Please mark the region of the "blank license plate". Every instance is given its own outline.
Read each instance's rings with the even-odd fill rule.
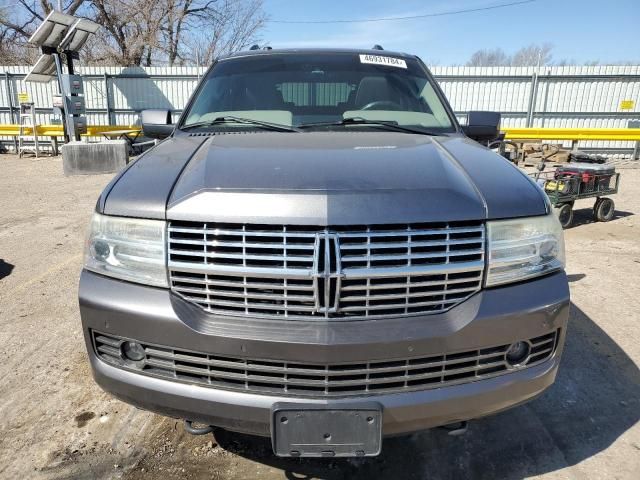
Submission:
[[[274,453],[282,457],[341,457],[374,456],[380,453],[382,437],[382,408],[378,403],[357,403],[352,406],[342,406],[338,409],[321,406],[284,403],[275,403],[272,409],[272,442]]]

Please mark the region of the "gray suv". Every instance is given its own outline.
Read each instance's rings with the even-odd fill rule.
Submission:
[[[463,129],[428,70],[418,57],[377,50],[251,50],[220,59],[208,70],[175,126],[168,111],[143,111],[144,134],[165,139],[119,173],[101,194],[91,223],[79,292],[83,330],[95,380],[101,387],[127,403],[186,421],[187,430],[198,432],[191,422],[270,437],[277,456],[371,456],[380,452],[383,437],[452,424],[495,413],[533,399],[553,383],[559,364],[570,307],[562,231],[542,190],[508,161],[476,142],[497,136],[498,116],[474,111]]]

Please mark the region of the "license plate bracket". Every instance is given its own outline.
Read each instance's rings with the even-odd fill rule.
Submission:
[[[278,402],[272,406],[271,427],[272,448],[275,454],[281,457],[352,457],[375,456],[380,453],[382,440],[382,406],[375,402],[364,402],[335,406]]]

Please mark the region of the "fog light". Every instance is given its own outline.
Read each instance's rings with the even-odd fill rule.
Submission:
[[[122,352],[124,357],[129,360],[134,361],[139,361],[145,359],[145,352],[143,347],[139,343],[131,341],[127,341],[122,344]]]
[[[509,348],[506,353],[506,358],[507,362],[511,365],[517,365],[522,363],[529,356],[530,348],[527,342],[520,341],[512,344]]]
[[[110,255],[110,247],[108,243],[102,240],[97,239],[93,244],[93,249],[97,258],[101,260],[106,260]]]

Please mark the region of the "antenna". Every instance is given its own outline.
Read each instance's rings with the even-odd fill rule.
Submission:
[[[384,50],[382,46],[378,44],[376,44],[371,48],[374,50]]]

